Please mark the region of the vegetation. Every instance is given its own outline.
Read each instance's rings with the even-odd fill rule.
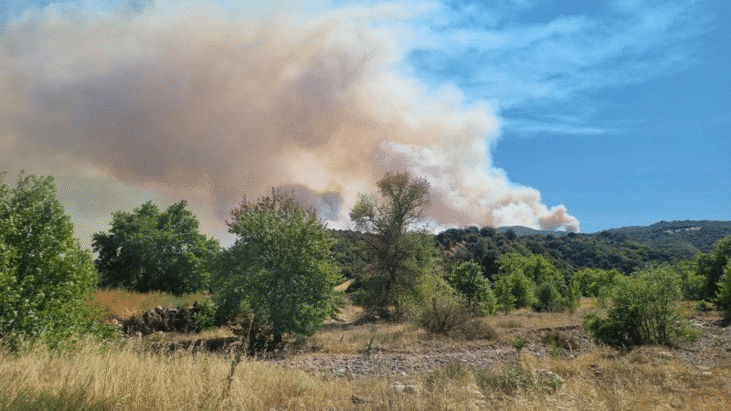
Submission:
[[[694,333],[682,316],[677,302],[682,296],[679,276],[667,266],[654,266],[642,270],[628,277],[618,277],[611,291],[611,305],[605,314],[591,313],[584,318],[584,328],[593,336],[596,341],[618,347],[631,347],[636,345],[653,344],[671,345],[683,338],[692,337]]]
[[[465,299],[470,308],[475,312],[486,315],[495,313],[497,302],[489,282],[484,276],[480,265],[473,262],[462,263],[455,267],[449,277],[449,282]]]
[[[395,304],[399,293],[412,287],[418,277],[427,266],[433,245],[425,243],[424,236],[408,235],[407,231],[422,220],[424,211],[429,205],[429,186],[425,179],[411,179],[407,173],[387,173],[378,184],[383,201],[380,205],[375,196],[362,194],[349,215],[359,229],[375,234],[366,238],[374,259],[369,268],[370,277],[364,280],[361,301],[367,306],[372,307],[376,306],[385,307]]]
[[[576,282],[568,283],[564,276],[546,257],[539,255],[523,256],[515,252],[501,256],[499,263],[500,267],[495,280],[495,291],[498,302],[501,306],[503,311],[507,312],[515,308],[530,307],[537,311],[561,311],[575,306],[580,296],[579,286]]]
[[[727,319],[731,319],[731,260],[726,265],[723,273],[718,283],[718,290],[716,300],[717,305],[724,310]]]
[[[100,232],[93,235],[92,248],[100,254],[95,263],[100,273],[99,286],[109,288],[125,288],[139,292],[156,291],[167,292],[179,295],[208,289],[210,280],[212,263],[220,251],[219,242],[214,239],[208,239],[198,231],[198,219],[186,208],[187,202],[181,201],[170,206],[162,214],[153,202],[146,202],[131,213],[120,211],[113,213],[110,232],[106,233]]]
[[[698,254],[696,261],[698,274],[705,279],[705,288],[703,297],[710,300],[714,299],[719,289],[719,282],[724,272],[726,266],[731,259],[731,235],[728,235],[716,243],[712,251],[706,254]]]
[[[97,279],[90,253],[82,249],[73,235],[73,226],[56,196],[54,178],[28,175],[20,173],[15,189],[0,181],[0,291],[0,340],[16,347],[26,338],[39,337],[51,346],[56,346],[76,335],[86,333],[104,334],[109,332],[95,321],[96,311],[85,303],[93,292]]]
[[[283,334],[291,333],[309,336],[320,326],[325,318],[335,312],[334,286],[338,284],[340,277],[330,255],[330,250],[334,242],[312,210],[304,210],[288,195],[273,190],[272,195],[260,198],[255,202],[243,201],[239,207],[232,212],[233,219],[228,223],[230,232],[238,237],[234,245],[223,252],[215,279],[214,296],[222,310],[231,318],[249,313],[270,326],[276,342],[281,340]]]

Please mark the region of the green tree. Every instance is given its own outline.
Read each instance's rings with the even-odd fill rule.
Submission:
[[[502,311],[506,313],[517,308],[532,306],[537,303],[535,292],[536,285],[526,274],[525,257],[515,253],[503,254],[499,259],[499,264],[498,273],[494,278],[494,290],[497,301]]]
[[[723,273],[718,283],[718,291],[716,297],[716,303],[720,308],[724,310],[727,319],[731,319],[731,260],[726,265]]]
[[[457,291],[463,295],[466,300],[468,305],[475,311],[485,314],[491,314],[495,312],[496,306],[496,299],[489,282],[484,276],[480,265],[473,262],[466,262],[458,265],[452,272],[449,278],[449,282]]]
[[[100,273],[99,285],[103,287],[121,287],[141,292],[154,290],[172,293],[177,295],[205,290],[209,287],[212,265],[221,249],[217,240],[210,238],[199,232],[199,222],[193,213],[186,209],[187,201],[181,201],[172,205],[161,213],[156,205],[148,201],[131,212],[118,211],[113,214],[109,233],[99,232],[93,235],[92,247],[99,255],[95,263]]]
[[[599,268],[582,268],[574,274],[572,278],[579,286],[582,296],[602,298],[608,294],[614,284],[616,278],[622,275],[617,269],[606,270]]]
[[[731,235],[723,238],[716,243],[712,252],[705,254],[699,254],[696,260],[698,274],[705,278],[705,287],[704,298],[710,300],[715,297],[718,290],[718,282],[722,275],[726,266],[731,259]]]
[[[80,247],[79,242],[73,236],[73,226],[56,196],[56,190],[53,177],[27,175],[21,172],[13,189],[0,180],[0,339],[13,342],[26,337],[40,337],[51,345],[56,345],[76,334],[103,330],[89,317],[86,302],[92,295],[98,277],[90,253]]]
[[[308,336],[313,334],[327,316],[335,312],[334,287],[341,277],[331,255],[331,248],[335,242],[312,210],[304,210],[288,195],[273,190],[272,195],[261,198],[255,203],[243,201],[239,208],[232,212],[233,218],[228,224],[230,233],[237,235],[234,245],[223,252],[215,281],[214,296],[222,310],[232,317],[248,312],[253,313],[257,319],[265,321],[271,328],[276,342],[280,342],[285,332]]]
[[[422,220],[424,211],[430,205],[429,184],[425,179],[411,179],[407,173],[392,173],[388,172],[377,184],[383,201],[379,203],[375,196],[361,194],[359,199],[351,211],[350,216],[357,228],[375,234],[369,237],[369,245],[374,254],[375,262],[371,267],[374,274],[364,286],[364,292],[374,298],[379,297],[383,299],[384,306],[395,304],[399,292],[411,288],[425,266],[417,263],[430,261],[426,256],[423,238],[417,235],[408,235],[409,229]],[[434,250],[433,241],[428,248]]]
[[[656,265],[646,268],[627,277],[623,276],[617,277],[611,295],[611,305],[606,313],[591,313],[584,317],[584,328],[597,341],[614,346],[627,347],[646,344],[661,344],[668,345],[692,334],[687,323],[681,316],[677,302],[682,295],[678,273],[667,266]]]

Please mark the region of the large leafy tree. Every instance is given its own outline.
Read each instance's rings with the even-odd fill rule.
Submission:
[[[85,302],[94,290],[97,278],[90,253],[80,247],[79,242],[73,236],[73,226],[56,196],[56,190],[53,177],[35,176],[21,173],[13,189],[0,180],[0,339],[16,340],[20,337],[41,337],[54,344],[64,340],[76,332],[90,331],[95,328],[94,322],[84,314]]]
[[[215,282],[214,295],[223,312],[233,316],[248,312],[254,314],[258,320],[266,322],[271,328],[277,343],[286,332],[306,336],[313,334],[327,316],[335,312],[334,289],[341,277],[332,257],[331,248],[335,242],[312,210],[304,210],[289,195],[273,190],[272,195],[260,198],[255,202],[243,201],[239,208],[232,212],[233,219],[228,222],[230,232],[236,235],[237,239],[232,247],[223,252]]]
[[[118,211],[113,214],[109,233],[99,232],[94,234],[92,245],[94,251],[99,253],[96,263],[100,273],[99,285],[103,287],[121,287],[141,292],[155,290],[179,294],[194,292],[208,289],[212,266],[220,249],[219,242],[199,232],[197,219],[193,213],[186,209],[187,201],[181,201],[172,205],[161,213],[156,205],[151,202],[146,202],[131,212]]]
[[[424,179],[412,179],[408,173],[396,173],[388,172],[377,184],[383,201],[379,203],[376,196],[361,194],[359,199],[351,211],[350,216],[358,229],[375,234],[369,237],[369,245],[376,257],[371,271],[374,275],[365,281],[366,292],[371,291],[368,299],[372,303],[378,298],[380,304],[388,304],[395,303],[399,290],[412,287],[421,267],[419,261],[430,262],[434,259],[422,258],[426,255],[423,238],[408,231],[423,219],[425,209],[430,205],[429,183]],[[433,243],[426,248],[433,250]]]

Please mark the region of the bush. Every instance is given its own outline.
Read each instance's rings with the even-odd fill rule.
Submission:
[[[611,306],[605,314],[594,312],[587,314],[584,318],[584,328],[596,341],[617,347],[627,347],[646,344],[658,344],[669,345],[684,337],[692,335],[685,320],[681,317],[677,301],[681,295],[678,276],[667,267],[654,266],[633,274],[631,277],[619,278],[611,293]]]
[[[414,290],[411,294],[401,296],[398,302],[401,306],[408,319],[422,327],[429,332],[435,334],[448,335],[451,331],[463,326],[474,318],[464,300],[443,278],[433,274],[425,274],[417,280]]]
[[[459,264],[452,272],[449,278],[450,284],[459,292],[463,295],[472,310],[484,315],[494,314],[497,303],[489,282],[483,275],[481,266],[473,262]]]
[[[216,324],[217,312],[216,306],[213,301],[207,298],[194,302],[194,308],[198,309],[193,315],[194,322],[199,330],[209,330],[215,328]]]
[[[724,310],[726,319],[731,319],[731,260],[729,260],[725,267],[724,271],[718,283],[718,291],[716,297],[716,305],[720,308]]]
[[[312,210],[304,210],[288,195],[273,191],[272,196],[261,198],[254,204],[244,200],[239,208],[233,212],[234,218],[229,224],[230,232],[239,236],[234,245],[222,254],[215,282],[214,297],[226,315],[230,317],[240,316],[247,307],[255,315],[257,320],[267,322],[271,327],[276,342],[280,342],[284,333],[292,333],[305,336],[312,335],[328,316],[335,312],[334,287],[340,282],[341,278],[330,252],[334,241]]]
[[[56,196],[56,190],[53,178],[21,174],[18,178],[16,187],[12,189],[0,180],[0,340],[16,348],[26,339],[40,337],[50,346],[58,346],[76,335],[89,333],[101,336],[110,336],[110,327],[102,327],[95,320],[99,314],[95,307],[86,304],[92,297],[97,278],[90,253],[82,248],[73,236],[73,226]]]

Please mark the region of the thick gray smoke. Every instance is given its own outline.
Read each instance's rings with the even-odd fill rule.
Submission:
[[[347,215],[359,192],[375,192],[375,182],[388,170],[407,170],[432,182],[434,200],[430,215],[439,226],[484,225],[523,225],[538,228],[577,231],[580,224],[560,206],[549,209],[541,202],[539,191],[511,183],[503,171],[492,166],[489,152],[499,134],[497,119],[488,104],[465,104],[458,89],[447,87],[436,91],[392,69],[404,53],[394,39],[382,34],[373,21],[399,17],[386,8],[342,10],[319,17],[303,17],[305,13],[289,6],[266,10],[222,10],[213,4],[193,5],[165,1],[151,3],[135,13],[124,9],[93,10],[90,6],[49,7],[10,21],[0,40],[0,170],[56,175],[62,200],[72,215],[82,243],[88,244],[90,232],[106,229],[112,210],[129,210],[150,198],[162,205],[187,198],[208,232],[225,239],[225,218],[243,196],[252,199],[276,187],[295,188],[302,201],[318,208],[333,227],[348,227]]]

